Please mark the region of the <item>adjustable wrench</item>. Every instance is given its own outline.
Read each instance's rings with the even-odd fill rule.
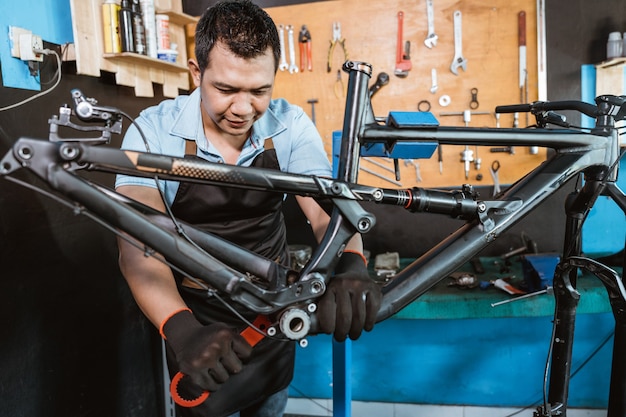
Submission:
[[[288,32],[289,54],[290,60],[289,67],[289,71],[291,74],[298,73],[299,69],[298,65],[296,63],[295,53],[294,36],[294,29],[292,25],[287,25],[286,27]]]
[[[412,67],[410,59],[410,41],[406,41],[403,51],[403,20],[404,14],[401,10],[397,15],[398,19],[397,49],[396,52],[396,63],[394,73],[397,76],[401,78],[407,77],[409,71]]]
[[[288,64],[286,58],[285,46],[284,37],[284,25],[280,24],[278,25],[278,29],[280,44],[280,59],[279,70],[284,71],[288,69]]]
[[[438,38],[434,31],[434,13],[433,0],[427,0],[426,2],[427,10],[428,32],[427,36],[424,42],[425,46],[429,48],[436,46]]]
[[[458,10],[454,12],[454,49],[455,53],[450,69],[453,74],[458,75],[458,69],[459,67],[466,71],[466,60],[462,54],[462,14]]]

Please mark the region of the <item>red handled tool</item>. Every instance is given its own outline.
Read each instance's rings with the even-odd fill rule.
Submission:
[[[178,405],[189,408],[197,406],[204,402],[210,395],[209,391],[203,391],[196,399],[186,399],[181,397],[178,391],[178,385],[185,376],[182,372],[178,372],[172,379],[170,386],[170,393],[173,399]],[[271,323],[267,317],[263,315],[258,315],[252,325],[244,329],[240,334],[245,339],[248,344],[253,347],[261,341],[265,337],[265,333],[260,333],[257,329],[264,331],[268,328]]]
[[[302,73],[305,69],[305,66],[308,71],[312,71],[312,45],[311,36],[309,31],[306,26],[307,25],[303,25],[299,33],[299,41],[300,63],[300,70]]]
[[[403,20],[404,14],[401,10],[397,15],[398,21],[397,43],[396,52],[396,61],[394,73],[397,77],[403,78],[408,76],[408,72],[411,70],[412,66],[410,59],[410,41],[406,41],[403,48]]]

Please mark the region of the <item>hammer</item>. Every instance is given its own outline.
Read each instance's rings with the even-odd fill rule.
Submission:
[[[514,256],[529,253],[538,253],[538,248],[536,242],[523,236],[523,240],[525,245],[518,248],[512,250],[504,254],[500,257],[504,262],[504,264],[500,266],[500,272],[502,273],[510,271],[510,267],[511,263],[510,259]]]
[[[524,239],[525,245],[521,247],[512,250],[502,255],[501,254],[501,259],[506,260],[516,255],[528,253],[534,253],[534,254],[538,253],[538,247],[535,241],[528,239]]]
[[[308,102],[307,103],[311,104],[311,119],[315,126],[316,123],[315,108],[315,104],[318,103],[318,99],[310,99],[306,101]]]

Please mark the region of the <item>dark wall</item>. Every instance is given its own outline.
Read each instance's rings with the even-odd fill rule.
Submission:
[[[117,252],[113,235],[88,219],[37,193],[0,179],[0,262],[3,274],[0,283],[0,370],[0,415],[14,417],[99,416],[160,416],[162,411],[157,334],[138,310],[117,267]],[[604,60],[605,40],[611,30],[626,30],[626,4],[621,0],[602,0],[594,3],[587,0],[559,1],[547,1],[548,39],[548,96],[550,100],[580,98],[580,65]],[[116,86],[109,75],[99,78],[77,76],[71,64],[65,64],[61,85],[51,93],[16,109],[0,112],[0,154],[4,154],[19,136],[30,136],[45,139],[48,134],[47,120],[70,98],[69,90],[78,86],[87,96],[97,98],[100,103],[119,107],[135,117],[141,108],[162,100],[161,94],[152,99],[137,99],[130,88]],[[450,218],[410,214],[401,209],[388,210],[374,205],[366,208],[376,214],[379,227],[365,238],[366,246],[373,254],[385,251],[398,251],[403,256],[415,256],[426,250],[458,224]],[[562,196],[558,196],[521,223],[489,251],[498,252],[517,245],[522,230],[536,239],[542,251],[560,250],[560,228],[563,222]],[[292,204],[287,212],[291,224],[290,243],[310,241],[310,235]],[[30,96],[33,92],[0,87],[0,108]],[[32,184],[41,185],[38,180],[24,173],[19,177]],[[52,79],[54,68],[47,68],[42,75],[43,81]],[[99,177],[105,184],[112,185],[112,177]],[[119,137],[110,145],[119,146]]]
[[[547,70],[548,100],[565,100],[581,97],[580,70],[581,65],[599,63],[606,60],[606,44],[609,33],[615,31],[626,32],[626,2],[619,0],[602,0],[596,1],[574,0],[546,0]],[[578,124],[580,120],[579,114],[569,113],[568,118],[574,124]]]
[[[0,185],[0,263],[2,270],[0,285],[0,370],[0,416],[158,416],[160,411],[160,380],[155,373],[160,358],[152,352],[155,340],[152,327],[139,312],[117,267],[117,251],[114,236],[82,215],[77,215],[56,201],[2,179]],[[87,97],[96,97],[101,104],[115,105],[134,117],[140,109],[161,99],[136,99],[132,89],[117,87],[108,75],[100,79],[75,75],[71,64],[65,64],[61,84],[51,93],[15,109],[0,112],[0,155],[4,154],[20,136],[48,139],[48,118],[58,113],[59,106],[70,101],[70,89],[79,87]],[[31,96],[33,92],[0,87],[0,108]],[[18,178],[38,186],[44,185],[25,171]],[[54,68],[43,68],[41,78],[44,83],[53,77]],[[106,186],[114,184],[111,175],[99,178]],[[69,129],[60,131],[62,136],[75,136]],[[111,145],[119,147],[119,137]]]

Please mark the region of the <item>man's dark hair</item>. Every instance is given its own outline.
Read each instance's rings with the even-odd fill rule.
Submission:
[[[268,47],[272,48],[275,64],[275,70],[277,70],[280,57],[280,45],[277,28],[270,16],[261,8],[248,0],[227,0],[218,3],[207,9],[198,21],[195,34],[195,55],[202,75],[209,64],[209,53],[218,41],[223,42],[235,55],[247,59],[254,58],[265,53]]]

